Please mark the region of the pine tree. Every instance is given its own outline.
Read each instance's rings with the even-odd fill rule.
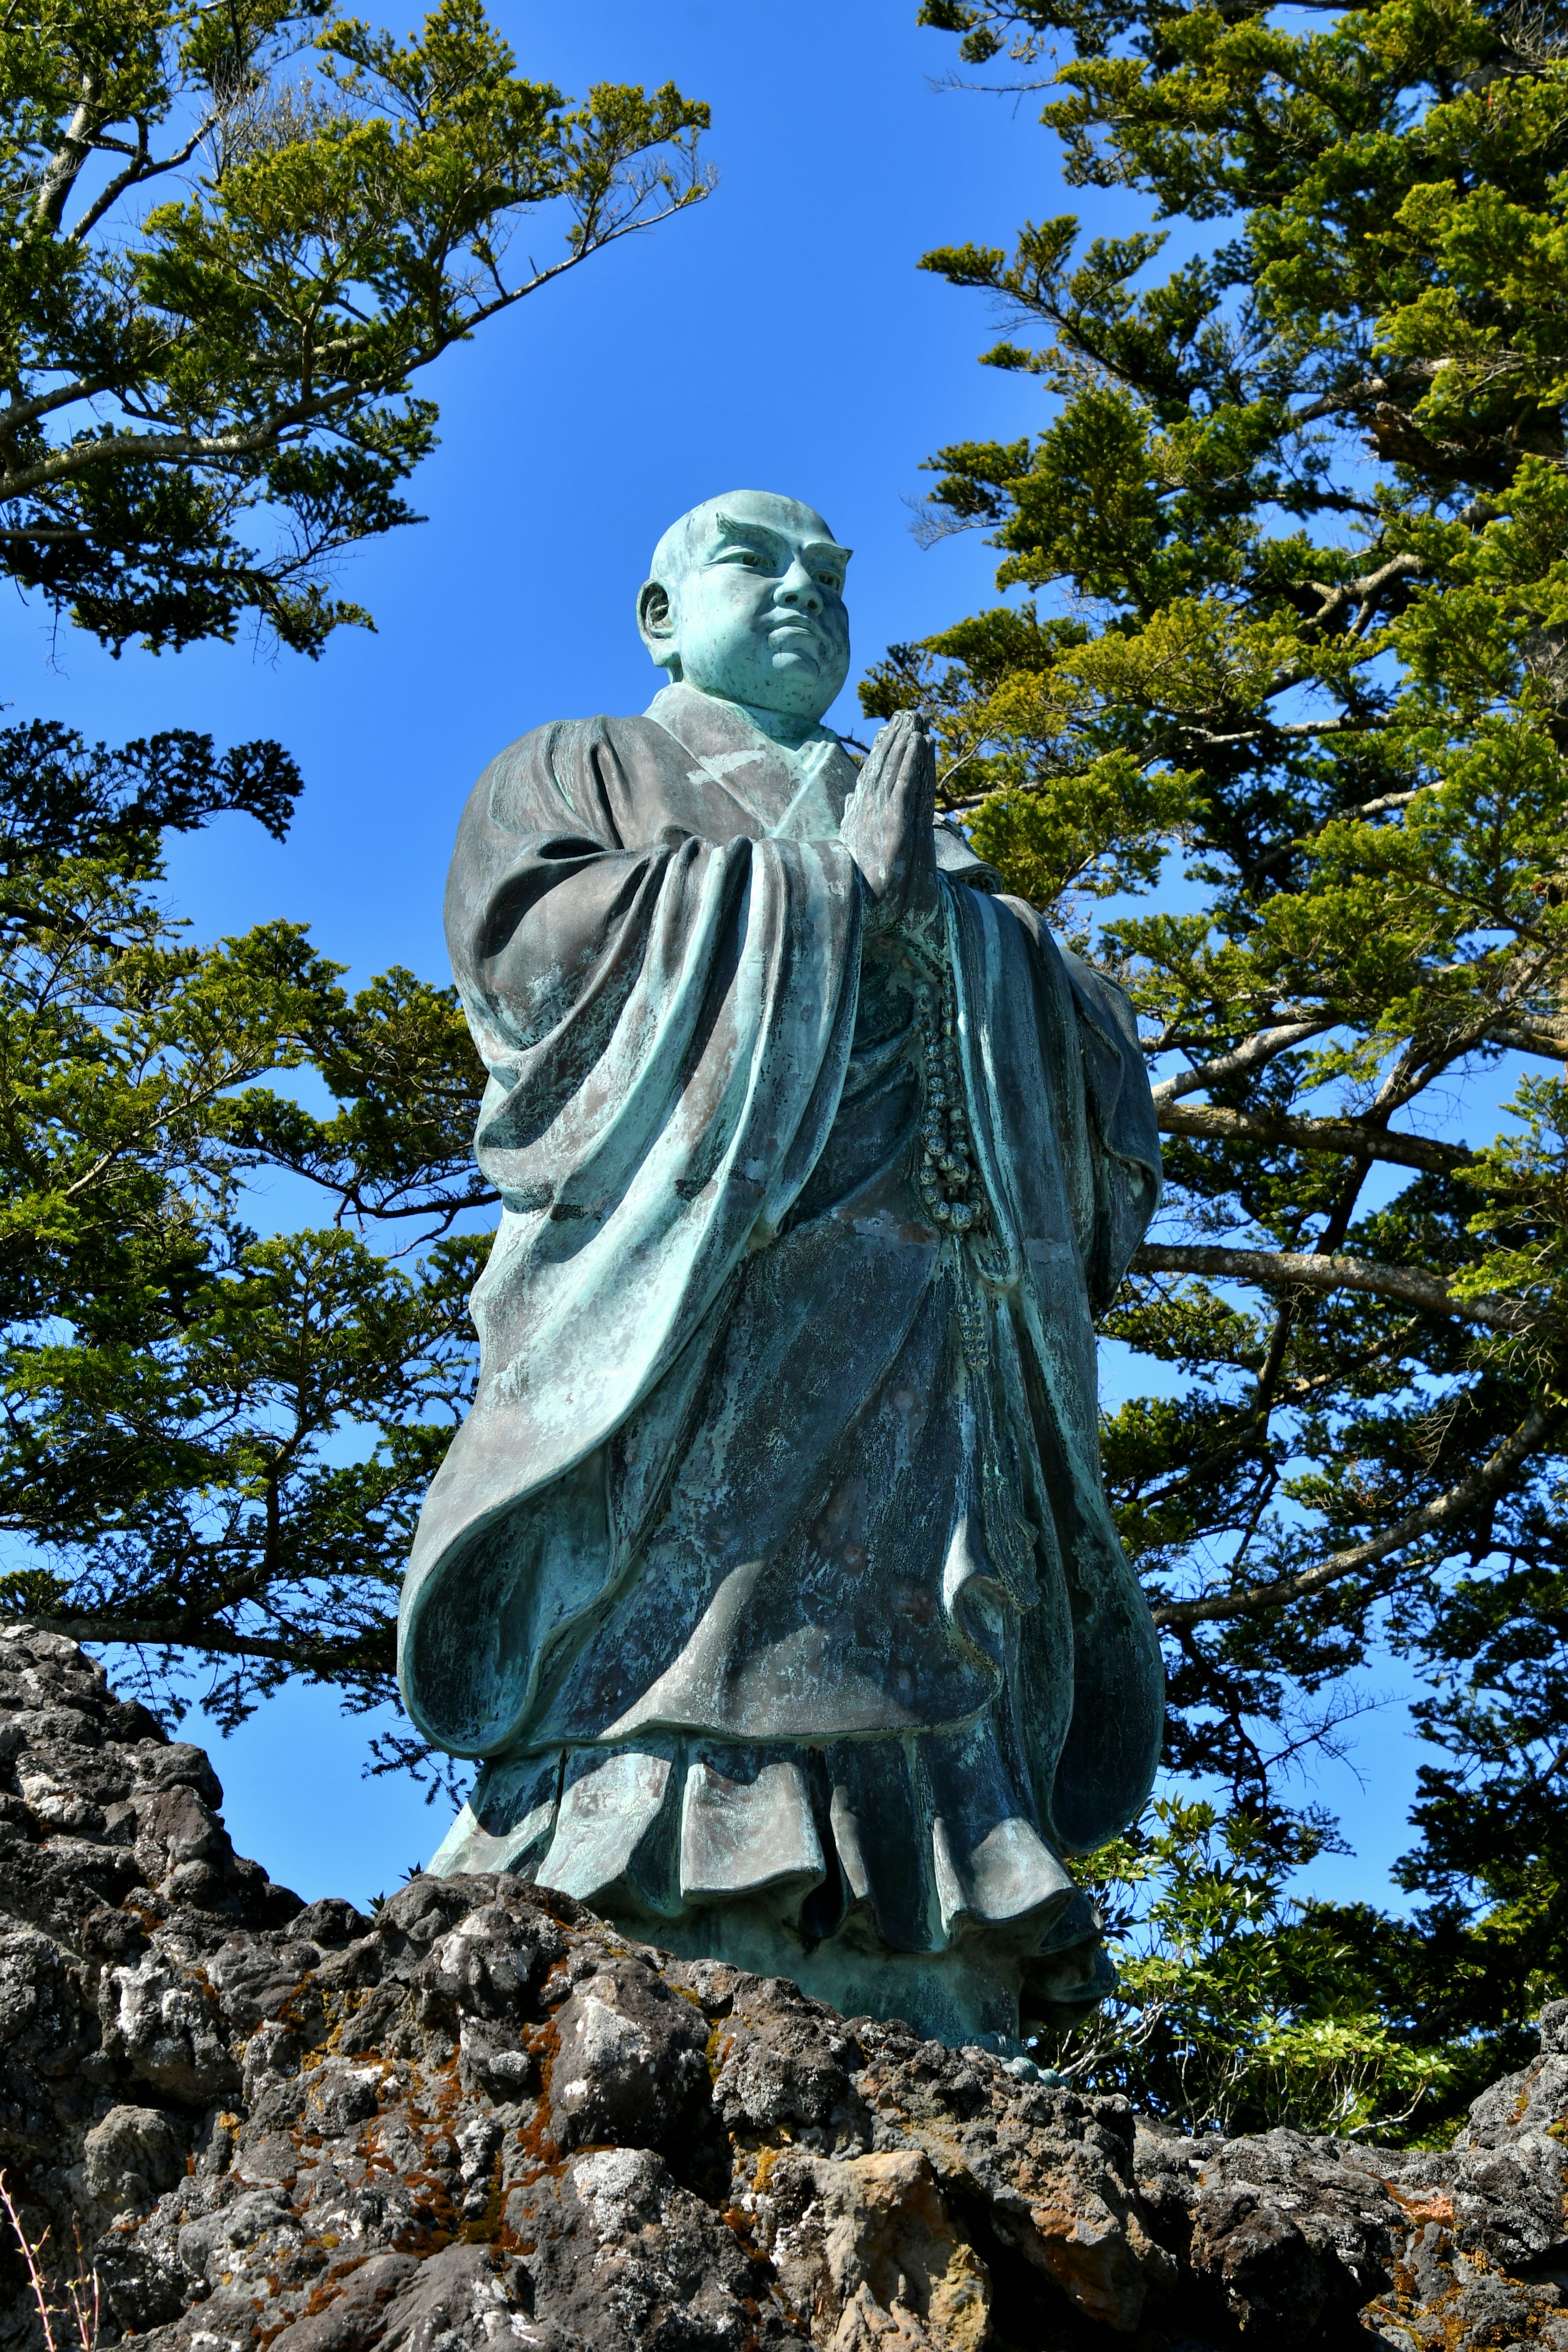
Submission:
[[[551,85],[524,79],[477,0],[443,0],[407,43],[304,0],[49,0],[0,28],[0,200],[7,238],[0,307],[0,567],[107,643],[168,647],[234,634],[246,614],[282,644],[315,655],[333,627],[369,616],[330,593],[331,560],[351,544],[416,520],[398,489],[432,446],[437,409],[409,380],[456,342],[608,245],[701,199],[710,184],[695,152],[708,110],[674,89],[601,84],[578,106]],[[555,258],[519,265],[510,243],[522,219],[538,212],[563,235]]]
[[[241,810],[281,838],[302,781],[284,748],[268,741],[228,751],[179,729],[112,751],[46,722],[0,731],[0,1524],[13,1540],[0,1602],[88,1641],[131,1645],[147,1697],[176,1713],[198,1671],[217,1719],[229,1725],[293,1675],[330,1683],[363,1709],[393,1697],[395,1604],[415,1511],[467,1401],[474,1366],[465,1301],[481,1249],[464,1216],[492,1206],[470,1162],[480,1073],[454,994],[395,969],[351,997],[300,926],[280,920],[205,948],[192,943],[159,892],[166,835]],[[676,90],[600,84],[582,106],[524,79],[476,0],[444,0],[406,43],[304,0],[48,0],[0,26],[0,188],[9,242],[0,289],[0,570],[107,645],[173,648],[254,626],[285,647],[316,656],[335,627],[370,616],[331,593],[332,560],[355,542],[417,520],[398,492],[433,442],[437,410],[410,382],[454,342],[615,241],[700,201],[710,184],[695,151],[708,111]],[[247,1184],[282,1169],[318,1188],[320,1225],[264,1240],[247,1223]],[[288,1093],[288,1073],[311,1068],[339,1108],[315,1118]],[[533,214],[556,257],[517,268],[508,241]],[[382,1760],[419,1762],[419,1743],[391,1734]]]
[[[1181,1398],[1141,1397],[1106,1422],[1107,1475],[1169,1648],[1173,1767],[1226,1785],[1237,1815],[1297,1837],[1286,1769],[1303,1740],[1331,1730],[1344,1676],[1382,1646],[1429,1682],[1418,1844],[1401,1874],[1427,1904],[1414,1931],[1362,1912],[1339,1922],[1400,2032],[1470,2050],[1483,2079],[1543,1995],[1567,1990],[1558,1897],[1568,1859],[1551,1791],[1563,1755],[1568,1395],[1568,16],[1457,0],[1304,11],[1124,0],[929,0],[921,18],[1040,88],[1070,184],[1138,192],[1156,225],[1127,236],[1087,236],[1070,215],[1024,226],[1013,254],[969,244],[926,255],[922,266],[993,299],[1006,331],[984,362],[1037,380],[1040,427],[1015,444],[956,443],[936,456],[930,529],[985,528],[1002,552],[998,587],[1030,593],[888,656],[863,690],[872,715],[921,703],[942,732],[946,799],[1003,875],[1131,986],[1143,1021],[1167,1154],[1167,1205],[1107,1328],[1183,1375]],[[1183,222],[1191,259],[1165,268],[1162,222]],[[1500,1081],[1513,1091],[1500,1132],[1486,1104]]]

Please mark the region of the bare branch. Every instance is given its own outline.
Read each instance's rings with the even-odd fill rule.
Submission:
[[[1345,1289],[1384,1297],[1431,1314],[1476,1322],[1506,1332],[1529,1331],[1537,1319],[1530,1308],[1498,1293],[1464,1300],[1453,1297],[1447,1284],[1414,1270],[1344,1255],[1145,1243],[1131,1262],[1136,1272],[1181,1274],[1253,1284],[1268,1288],[1304,1288],[1328,1293]]]
[[[1152,1612],[1157,1625],[1177,1628],[1261,1612],[1307,1596],[1381,1560],[1422,1537],[1445,1531],[1500,1490],[1547,1434],[1551,1418],[1543,1407],[1533,1406],[1519,1427],[1471,1475],[1403,1518],[1380,1536],[1332,1554],[1301,1574],[1195,1600],[1158,1604]]]
[[[1331,1018],[1315,1018],[1260,1031],[1229,1052],[1155,1084],[1151,1090],[1157,1108],[1217,1081],[1230,1078],[1258,1068],[1291,1047],[1336,1025]]]
[[[42,417],[78,402],[92,399],[113,385],[113,377],[107,374],[99,378],[77,379],[30,399],[11,401],[0,409],[0,446],[12,442],[17,433]]]
[[[1208,1105],[1176,1106],[1155,1091],[1161,1131],[1202,1139],[1250,1141],[1335,1154],[1349,1154],[1433,1173],[1447,1173],[1471,1161],[1474,1155],[1468,1148],[1402,1133],[1356,1120],[1243,1112]],[[1206,1083],[1207,1072],[1192,1074],[1199,1084]]]
[[[1568,1017],[1543,1017],[1539,1019],[1494,1024],[1488,1030],[1488,1041],[1510,1050],[1550,1059],[1568,1061]]]
[[[1220,748],[1250,742],[1264,735],[1279,739],[1306,739],[1353,730],[1358,735],[1375,733],[1391,722],[1378,717],[1339,713],[1319,719],[1280,722],[1264,715],[1253,726],[1225,734],[1215,733],[1194,722],[1178,721],[1184,733],[1210,748]],[[1284,677],[1275,691],[1282,693],[1293,689],[1302,682],[1297,676]]]
[[[1387,794],[1351,808],[1332,811],[1305,835],[1294,835],[1276,842],[1261,854],[1256,863],[1256,870],[1263,871],[1280,861],[1303,841],[1332,824],[1349,821],[1358,821],[1404,809],[1411,804],[1416,796],[1416,790]]]
[[[1396,579],[1418,575],[1426,569],[1425,558],[1410,552],[1400,552],[1374,571],[1351,581],[1331,586],[1315,581],[1310,583],[1324,600],[1313,620],[1320,626],[1334,619],[1352,605],[1367,606],[1375,601]]]
[[[57,231],[66,202],[92,147],[93,105],[97,87],[90,72],[82,74],[81,99],[61,137],[60,143],[42,174],[34,205],[34,219]]]
[[[108,184],[68,232],[73,242],[81,243],[130,187],[181,168],[189,161],[210,129],[210,120],[203,123],[181,150],[154,163],[150,157],[146,124],[138,122],[139,144],[125,168]]]

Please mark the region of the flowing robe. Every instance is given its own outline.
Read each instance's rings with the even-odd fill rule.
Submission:
[[[1038,1948],[1071,1893],[1059,1859],[1125,1827],[1146,1798],[1160,1745],[1163,1697],[1156,1634],[1108,1514],[1099,1463],[1094,1313],[1114,1292],[1159,1195],[1157,1130],[1131,1010],[1119,990],[1060,949],[1028,906],[998,895],[958,834],[939,826],[939,990],[984,1207],[971,1234],[942,1229],[919,1191],[922,1124],[943,1083],[916,1008],[932,958],[864,938],[866,890],[837,829],[856,770],[832,737],[784,753],[734,708],[674,685],[641,717],[553,724],[522,738],[486,770],[463,816],[447,899],[453,968],[489,1079],[475,1148],[504,1211],[472,1307],[482,1344],[479,1393],[426,1498],[402,1598],[399,1673],[411,1717],[439,1748],[488,1761],[435,1869],[513,1868],[613,1913],[661,1921],[765,1893],[807,1940],[854,1929],[895,1952],[942,1950],[979,1931]]]

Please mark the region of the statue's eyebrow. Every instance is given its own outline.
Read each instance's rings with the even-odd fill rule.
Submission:
[[[788,550],[789,543],[783,535],[763,523],[737,519],[719,510],[714,519],[720,536],[763,541],[773,549]],[[854,551],[828,541],[808,543],[803,551],[809,564],[830,561],[842,569],[846,568]]]
[[[739,520],[720,510],[715,517],[716,529],[721,537],[759,540],[767,542],[771,548],[780,548],[788,545],[782,534],[759,522]]]

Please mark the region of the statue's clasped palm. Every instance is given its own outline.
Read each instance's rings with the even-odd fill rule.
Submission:
[[[936,770],[933,748],[921,719],[914,713],[899,713],[881,732],[862,768],[857,788],[845,808],[839,833],[865,882],[871,900],[867,921],[872,933],[923,931],[934,919],[938,904],[934,835]]]

